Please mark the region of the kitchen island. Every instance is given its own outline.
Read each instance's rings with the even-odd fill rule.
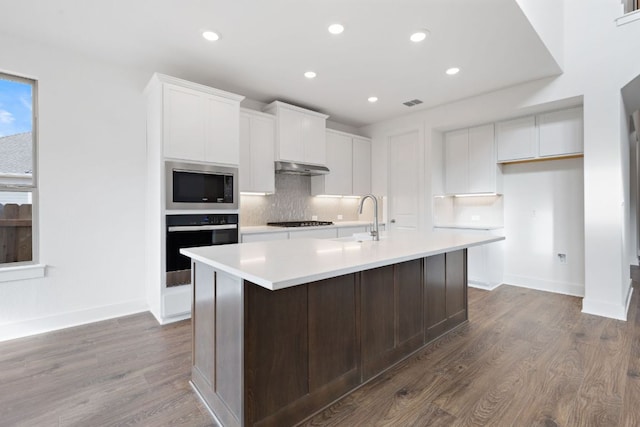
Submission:
[[[193,333],[192,384],[223,426],[281,426],[294,425],[346,394],[467,320],[466,248],[505,239],[499,236],[396,232],[385,235],[378,241],[301,239],[182,249],[183,254],[192,258],[193,305],[192,320]]]

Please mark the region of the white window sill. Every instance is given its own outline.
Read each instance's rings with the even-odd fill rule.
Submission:
[[[22,280],[38,278],[44,277],[45,273],[46,265],[40,264],[35,264],[31,265],[25,265],[6,267],[0,267],[0,282],[5,282]]]
[[[640,20],[640,10],[636,10],[631,12],[630,12],[616,19],[616,22],[617,26],[625,25],[626,24],[633,22],[637,20]]]

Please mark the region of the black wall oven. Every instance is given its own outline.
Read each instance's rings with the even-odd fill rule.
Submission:
[[[165,165],[166,185],[166,209],[238,209],[238,168],[204,164],[167,161]]]
[[[168,287],[189,284],[191,277],[191,259],[179,253],[180,249],[193,247],[218,245],[238,243],[238,214],[189,214],[185,215],[166,215],[166,282]]]

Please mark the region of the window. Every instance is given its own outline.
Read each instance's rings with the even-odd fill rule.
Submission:
[[[37,182],[35,173],[36,125],[36,81],[0,73],[0,267],[32,263],[36,259],[34,248],[33,206],[36,201]]]

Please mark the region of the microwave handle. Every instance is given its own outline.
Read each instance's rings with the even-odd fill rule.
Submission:
[[[225,225],[219,225],[187,226],[174,226],[168,227],[168,232],[194,231],[220,230],[238,229],[237,224],[227,224]]]

